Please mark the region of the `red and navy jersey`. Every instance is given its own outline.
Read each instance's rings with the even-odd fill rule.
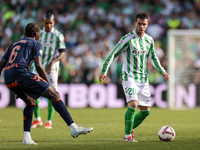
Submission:
[[[41,43],[36,40],[32,38],[24,38],[20,40],[10,45],[10,46],[6,52],[2,59],[3,59],[8,62],[7,63],[5,67],[4,78],[5,76],[5,82],[8,83],[12,82],[14,79],[19,78],[17,79],[22,78],[29,74],[28,67],[33,58],[38,56],[41,57],[42,49],[43,49]]]

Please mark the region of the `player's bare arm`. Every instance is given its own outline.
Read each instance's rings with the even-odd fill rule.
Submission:
[[[102,82],[106,77],[106,74],[102,74],[102,72],[99,76],[99,80],[101,84]]]
[[[163,72],[162,77],[163,75],[164,80],[163,78],[164,81],[169,81],[169,76],[167,72]]]
[[[31,72],[31,67],[33,62],[32,60],[28,67],[29,72]]]
[[[49,83],[50,83],[48,79],[43,66],[41,61],[41,57],[34,57],[34,60],[33,58],[35,65],[35,67],[37,71],[40,76],[41,77]]]
[[[1,74],[1,73],[3,69],[6,65],[7,62],[6,61],[2,59],[0,62],[0,76]]]
[[[58,56],[49,63],[45,69],[45,71],[48,73],[46,74],[50,74],[51,71],[54,63],[56,63],[56,62],[61,60],[66,54],[66,52],[65,51],[61,51]]]

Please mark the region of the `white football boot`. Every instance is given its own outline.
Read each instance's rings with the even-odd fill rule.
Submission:
[[[39,145],[36,143],[32,140],[23,139],[22,145]]]
[[[76,137],[77,137],[82,134],[83,134],[83,135],[91,132],[92,130],[93,132],[93,128],[91,127],[86,128],[79,126],[75,129],[76,130],[71,131],[71,136],[75,138]]]

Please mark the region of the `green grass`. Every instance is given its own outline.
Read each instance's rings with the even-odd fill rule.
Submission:
[[[0,109],[0,150],[6,149],[7,150],[15,149],[42,150],[61,150],[65,149],[70,150],[99,150],[103,149],[114,150],[122,150],[126,149],[141,150],[200,150],[200,110],[199,108],[184,110],[174,110],[155,108],[156,107],[151,108],[151,113],[141,125],[135,129],[136,132],[135,139],[139,141],[138,143],[131,143],[123,142],[124,132],[124,114],[127,108],[119,109],[94,109],[90,108],[78,109],[69,109],[70,112],[75,122],[79,125],[86,127],[92,126],[95,130],[86,135],[82,135],[75,139],[71,137],[69,128],[66,125],[57,112],[56,111],[53,120],[53,130],[45,129],[44,126],[31,130],[31,134],[34,141],[38,143],[38,145],[26,146],[28,145],[22,145],[23,133],[23,123],[22,125],[23,118],[22,109],[18,109],[14,107],[9,107],[4,109]],[[174,142],[160,142],[157,134],[159,129],[165,125],[172,126],[176,132],[176,136]],[[46,122],[47,109],[41,109],[41,113],[43,121]]]

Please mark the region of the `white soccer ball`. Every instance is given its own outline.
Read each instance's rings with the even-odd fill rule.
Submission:
[[[160,129],[158,132],[158,136],[161,142],[162,141],[166,141],[164,142],[173,141],[175,137],[175,131],[172,127],[168,126],[164,126],[161,128]]]

